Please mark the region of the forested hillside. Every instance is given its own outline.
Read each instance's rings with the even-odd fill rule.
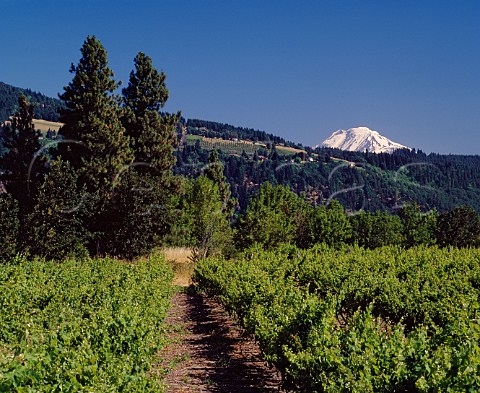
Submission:
[[[41,119],[55,122],[59,120],[59,109],[64,107],[61,101],[57,99],[48,97],[40,93],[32,91],[33,90],[15,87],[2,82],[0,82],[0,124],[2,123],[15,113],[18,109],[18,99],[19,95],[25,95],[34,106],[34,117],[37,119]]]
[[[403,150],[390,154],[375,154],[351,152],[329,149],[317,149],[314,153],[310,150],[292,155],[280,155],[274,147],[269,150],[259,149],[253,156],[248,154],[234,155],[220,152],[220,157],[225,166],[225,174],[231,186],[232,194],[238,199],[242,211],[246,207],[250,195],[265,181],[290,186],[298,195],[305,193],[308,199],[317,204],[324,204],[332,198],[338,199],[350,212],[361,210],[373,211],[378,210],[393,211],[406,203],[415,201],[425,210],[436,209],[442,211],[461,205],[469,205],[480,213],[480,156],[443,155]],[[207,161],[209,153],[198,144],[185,146],[177,152],[177,173],[187,175],[199,174]]]

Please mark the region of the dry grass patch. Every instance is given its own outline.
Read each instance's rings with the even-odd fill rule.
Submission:
[[[193,273],[194,267],[194,262],[191,261],[191,249],[184,247],[168,247],[170,248],[165,248],[161,251],[165,258],[172,266],[175,276],[173,282],[174,285],[185,287],[189,286],[192,282],[191,278]]]
[[[50,129],[57,132],[63,125],[63,123],[49,121],[37,119],[33,119],[33,122],[36,129],[45,132],[49,130]]]
[[[166,260],[170,261],[174,261],[178,263],[186,263],[190,262],[191,250],[190,248],[182,247],[171,247],[167,248],[163,248],[162,252]]]

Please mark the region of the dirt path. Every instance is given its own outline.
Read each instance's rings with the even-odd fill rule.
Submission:
[[[280,388],[280,377],[276,370],[270,367],[261,360],[258,346],[249,338],[244,335],[242,331],[231,319],[221,306],[209,298],[202,295],[190,294],[185,291],[176,294],[172,300],[172,306],[166,321],[168,328],[168,339],[170,343],[160,352],[159,357],[162,361],[158,368],[165,371],[164,381],[167,387],[167,392],[224,392],[228,393],[247,392],[283,392]]]

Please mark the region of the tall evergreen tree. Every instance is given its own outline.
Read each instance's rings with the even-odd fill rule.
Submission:
[[[180,118],[180,113],[174,115],[158,113],[168,98],[168,91],[165,84],[165,73],[159,73],[153,66],[151,58],[140,52],[134,60],[135,68],[131,73],[128,86],[123,89],[123,111],[122,122],[130,141],[130,145],[135,161],[127,170],[122,172],[115,187],[112,207],[108,217],[112,230],[108,239],[108,250],[112,253],[130,258],[146,252],[160,242],[169,230],[172,220],[171,195],[180,188],[172,172],[172,168],[175,163],[174,149],[177,142],[175,131],[177,123]]]
[[[112,70],[108,67],[107,52],[98,39],[94,36],[88,36],[81,49],[82,57],[76,66],[72,64],[70,72],[74,74],[72,81],[64,88],[64,92],[60,97],[65,103],[66,108],[61,115],[61,121],[65,124],[59,132],[65,141],[59,145],[59,152],[63,159],[70,162],[73,168],[78,171],[80,182],[86,185],[88,191],[105,193],[111,188],[115,178],[122,167],[132,161],[133,155],[129,147],[129,139],[120,120],[120,110],[117,99],[113,94],[118,84],[114,81]]]
[[[12,194],[14,198],[18,201],[20,218],[22,220],[25,215],[32,210],[37,186],[44,172],[45,158],[40,155],[37,157],[41,147],[39,140],[40,132],[35,130],[33,122],[33,106],[29,104],[25,96],[20,96],[18,99],[19,110],[13,118],[10,124],[3,127],[3,145],[9,151],[0,158],[0,179],[4,184],[7,192]]]
[[[88,196],[85,200],[88,212],[83,222],[86,229],[93,234],[90,250],[102,254],[108,251],[105,246],[111,234],[111,225],[108,220],[111,215],[114,188],[119,176],[127,165],[133,161],[134,157],[130,147],[130,141],[121,122],[122,111],[119,105],[119,99],[113,93],[118,86],[113,77],[113,72],[108,66],[106,50],[95,36],[88,36],[81,49],[82,57],[76,66],[72,65],[70,72],[74,74],[72,81],[64,88],[64,92],[60,97],[65,103],[66,108],[61,115],[61,120],[64,124],[59,133],[63,137],[58,150],[61,157],[71,165],[78,175],[78,185],[80,189],[86,188]]]
[[[152,59],[140,51],[134,59],[135,70],[130,73],[129,85],[122,90],[126,106],[132,110],[136,115],[145,113],[148,110],[158,112],[165,104],[168,99],[169,93],[165,83],[166,79],[164,72],[160,72],[153,66]]]
[[[166,77],[163,72],[159,73],[153,66],[151,58],[139,51],[134,60],[135,70],[131,72],[128,86],[122,90],[125,113],[123,121],[135,158],[135,162],[147,164],[157,171],[170,171],[175,163],[173,152],[177,142],[175,134],[176,125],[181,117],[181,113],[160,115],[159,111],[165,104],[168,98],[168,92],[165,82]]]

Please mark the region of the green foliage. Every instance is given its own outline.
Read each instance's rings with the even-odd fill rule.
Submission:
[[[435,243],[435,232],[437,216],[435,211],[425,214],[422,213],[418,204],[407,204],[399,210],[398,215],[402,221],[404,244],[407,247],[412,247],[418,245],[431,245]]]
[[[230,215],[228,218],[233,214],[233,210],[237,202],[233,199],[231,197],[230,185],[226,179],[224,173],[224,169],[223,165],[220,161],[216,150],[212,150],[208,160],[208,164],[204,170],[203,175],[212,181],[217,185],[220,196],[223,211],[228,215]]]
[[[186,220],[190,225],[191,237],[193,241],[193,251],[194,259],[203,259],[209,256],[229,252],[232,245],[232,231],[229,221],[229,215],[225,213],[223,203],[222,197],[216,183],[204,176],[199,176],[198,178],[186,184],[185,199]]]
[[[387,212],[379,212],[373,213],[361,212],[361,213],[351,216],[350,220],[352,227],[352,242],[354,243],[371,249],[381,247],[387,245],[399,245],[403,244],[403,228],[402,223],[399,217],[392,215]]]
[[[475,247],[480,246],[480,218],[474,210],[468,207],[459,207],[450,211],[440,214],[437,221],[436,236],[438,244],[442,246],[446,246],[450,245],[458,247]]]
[[[187,120],[188,133],[194,132],[203,136],[187,135],[186,142],[177,154],[176,173],[192,176],[197,168],[188,164],[198,160],[200,166],[208,163],[208,151],[214,148],[218,150],[220,159],[224,162],[226,178],[231,185],[232,196],[238,199],[241,211],[245,211],[250,196],[256,192],[259,185],[266,181],[276,184],[288,185],[298,196],[305,192],[307,198],[318,204],[325,204],[333,197],[339,200],[347,211],[357,212],[363,209],[370,212],[381,210],[394,212],[398,206],[415,201],[420,205],[423,211],[437,210],[441,212],[458,206],[467,205],[480,212],[480,156],[463,156],[431,154],[427,155],[419,151],[397,151],[392,154],[370,154],[329,149],[318,149],[313,152],[308,148],[303,152],[290,153],[296,156],[282,156],[281,146],[276,146],[277,155],[275,160],[270,157],[270,152],[265,150],[266,144],[256,144],[232,140],[216,140],[205,138],[204,135],[228,138],[228,132],[207,122],[199,122],[196,131],[188,126],[193,121]],[[241,155],[244,149],[250,155],[248,159]],[[242,139],[248,139],[246,134]],[[250,158],[256,152],[254,159]]]
[[[257,247],[248,250],[237,260],[210,258],[197,264],[194,278],[198,288],[215,296],[239,317],[246,330],[258,340],[265,358],[280,367],[287,389],[310,392],[475,391],[480,389],[478,341],[480,337],[480,326],[476,319],[480,310],[479,295],[480,251],[471,249],[456,249],[449,251],[436,248],[415,247],[401,252],[395,247],[367,250],[355,247],[341,251],[321,245],[305,252],[289,245],[266,252]]]
[[[118,98],[112,95],[118,84],[113,80],[113,72],[108,66],[106,50],[95,36],[88,36],[81,49],[82,56],[77,66],[72,65],[70,72],[74,74],[72,81],[65,87],[61,99],[65,102],[66,108],[62,113],[62,121],[65,125],[61,128],[59,133],[63,139],[59,145],[58,152],[64,161],[68,161],[71,166],[78,174],[78,186],[88,192],[87,214],[83,220],[85,228],[93,234],[89,246],[90,250],[103,255],[107,250],[106,237],[110,230],[110,224],[106,219],[111,212],[112,207],[113,189],[119,175],[134,157],[129,145],[130,141],[121,122],[121,111]]]
[[[162,322],[169,304],[172,274],[162,260],[151,260],[130,264],[111,259],[87,260],[80,261],[69,260],[61,264],[38,261],[4,265],[0,272],[0,302],[2,306],[0,317],[0,391],[71,392],[158,392],[160,388],[152,375],[146,375],[151,369],[155,353],[161,344]]]
[[[351,226],[343,208],[338,201],[334,200],[327,206],[313,206],[303,198],[298,196],[285,186],[274,186],[267,182],[260,187],[257,194],[251,198],[246,211],[238,220],[237,244],[241,248],[245,248],[257,242],[267,249],[272,249],[281,243],[288,243],[295,244],[303,248],[308,248],[314,244],[322,242],[331,245],[340,245],[348,241],[351,236]]]
[[[305,202],[287,187],[283,186],[275,186],[267,182],[262,184],[257,194],[252,196],[249,203],[245,214],[240,217],[238,222],[237,243],[241,248],[245,248],[255,243],[261,244],[267,249],[271,249],[282,243],[294,243],[297,236],[297,228],[299,223],[304,223],[304,218]]]
[[[180,114],[161,116],[158,111],[165,103],[168,97],[168,91],[165,85],[165,73],[160,73],[153,67],[151,58],[140,52],[135,59],[135,71],[131,71],[129,84],[123,91],[123,106],[122,121],[130,141],[130,147],[134,155],[134,162],[123,168],[117,175],[111,191],[111,198],[100,220],[109,223],[109,228],[103,233],[104,251],[110,254],[130,258],[144,254],[160,243],[162,239],[170,231],[172,216],[171,194],[179,191],[179,183],[177,178],[173,177],[171,170],[175,162],[173,151],[176,144],[175,129]]]
[[[192,181],[183,177],[178,177],[179,192],[171,195],[168,201],[168,205],[171,207],[171,211],[168,231],[167,231],[162,239],[163,244],[174,247],[178,247],[193,248],[195,244],[192,231],[193,229],[193,217],[188,209],[189,207],[189,203],[186,199],[186,191],[192,186],[188,183]]]
[[[130,73],[129,85],[123,89],[123,94],[126,107],[132,110],[136,115],[143,114],[147,111],[153,111],[158,112],[165,104],[168,98],[169,93],[165,83],[166,76],[163,72],[159,73],[153,66],[151,58],[140,51],[134,59],[135,70]]]
[[[0,240],[1,238],[0,247],[0,263],[5,263],[11,260],[15,255],[17,251],[17,243],[19,224],[19,220],[18,213],[19,215],[18,203],[11,195],[4,193],[0,193]]]
[[[170,233],[174,214],[174,208],[169,191],[178,186],[177,179],[171,178],[166,180],[156,176],[149,176],[144,173],[137,172],[133,166],[119,176],[113,190],[113,196],[107,212],[102,216],[102,220],[109,223],[109,227],[103,237],[105,244],[105,251],[109,254],[129,259],[146,254],[155,247],[161,244],[166,236]],[[168,181],[176,183],[171,186]]]
[[[309,246],[318,243],[324,243],[333,246],[337,246],[345,243],[350,240],[352,233],[351,225],[342,205],[336,200],[332,200],[327,206],[320,206],[316,207],[312,210],[311,217],[308,223],[311,231],[311,243],[306,245]]]
[[[73,78],[61,96],[65,106],[61,119],[64,124],[60,131],[57,154],[65,164],[54,163],[38,197],[33,193],[29,195],[35,184],[30,177],[44,161],[40,158],[32,159],[39,148],[38,135],[33,131],[32,118],[33,109],[24,98],[20,102],[20,112],[1,134],[7,152],[4,156],[0,173],[7,189],[19,201],[22,229],[20,233],[29,235],[27,245],[24,238],[22,247],[28,246],[31,253],[49,258],[62,259],[71,254],[83,253],[86,245],[91,252],[102,255],[107,254],[130,258],[146,253],[160,242],[169,230],[172,219],[171,195],[179,192],[179,180],[171,174],[175,159],[173,152],[177,142],[175,132],[180,115],[159,114],[158,110],[163,107],[168,97],[164,73],[159,73],[153,66],[150,58],[140,52],[135,59],[135,70],[131,72],[129,85],[123,91],[123,101],[113,94],[118,86],[108,65],[106,50],[95,36],[88,36],[81,49],[82,56],[77,65],[71,67]],[[34,200],[38,203],[32,213]]]
[[[135,156],[135,161],[152,167],[157,171],[170,171],[176,162],[172,151],[176,145],[175,129],[180,117],[180,113],[173,115],[166,114],[162,116],[158,112],[165,104],[168,98],[168,92],[165,82],[166,77],[163,72],[159,73],[153,66],[152,59],[141,52],[134,58],[135,70],[131,72],[128,86],[122,90],[125,113],[122,120],[127,134],[130,138],[130,144]]]
[[[68,164],[58,159],[50,163],[49,173],[40,187],[36,203],[33,211],[27,218],[29,252],[34,255],[40,256],[48,259],[61,260],[69,257],[85,255],[86,251],[84,245],[87,239],[87,233],[83,226],[82,219],[85,214],[84,192],[78,191],[76,174]]]

